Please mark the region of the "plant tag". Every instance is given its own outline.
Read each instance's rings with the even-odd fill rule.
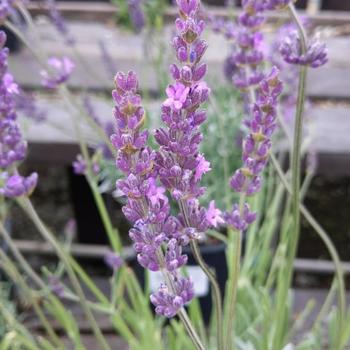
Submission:
[[[209,280],[205,274],[199,266],[186,266],[186,271],[193,281],[195,294],[198,297],[202,297],[207,295],[209,291]],[[150,284],[150,288],[151,292],[155,292],[163,281],[163,277],[161,271],[151,272],[149,274]]]

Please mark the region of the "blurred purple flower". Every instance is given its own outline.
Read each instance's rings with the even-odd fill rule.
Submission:
[[[108,251],[104,256],[104,260],[107,266],[109,267],[114,271],[118,270],[123,264],[124,262],[122,258],[114,252],[110,251]]]
[[[59,85],[67,81],[70,77],[75,67],[75,65],[71,59],[67,57],[58,58],[56,57],[52,57],[48,59],[48,70],[42,70],[41,73],[42,81],[42,85],[50,89],[54,89]]]
[[[4,183],[3,187],[0,188],[0,194],[6,197],[11,198],[19,197],[24,195],[29,196],[33,191],[37,184],[38,178],[38,174],[33,172],[30,176],[26,177],[17,174],[11,175],[6,174],[2,180]]]
[[[299,65],[307,65],[313,68],[317,68],[327,63],[328,59],[328,54],[326,46],[324,43],[320,43],[317,39],[313,39],[308,43],[307,50],[305,54],[301,54],[301,46],[300,37],[297,31],[293,31],[289,33],[289,34],[280,45],[279,50],[283,58],[287,63]]]
[[[133,25],[134,29],[136,32],[140,32],[145,25],[145,17],[144,12],[142,8],[142,0],[127,0],[128,2],[128,6],[130,18]]]

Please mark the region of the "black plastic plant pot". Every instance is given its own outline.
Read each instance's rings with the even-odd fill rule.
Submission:
[[[7,37],[6,42],[4,46],[8,47],[8,48],[12,53],[16,52],[20,49],[21,45],[21,43],[20,41],[14,33],[13,35],[13,32],[9,30],[5,27],[4,26],[0,26],[0,30],[5,32]]]
[[[190,249],[185,248],[184,251],[188,256],[188,261],[186,268],[194,283],[196,297],[198,297],[204,321],[207,325],[209,322],[213,306],[212,301],[211,287],[208,279],[197,263]],[[205,245],[199,247],[204,260],[211,269],[215,272],[221,292],[222,296],[224,295],[226,281],[228,274],[225,251],[227,245],[219,243],[221,244]],[[162,282],[162,277],[161,273],[150,273],[150,287],[151,291],[155,291]],[[137,276],[142,286],[144,286],[144,269],[135,260],[130,264],[134,269]]]
[[[69,168],[70,187],[73,207],[77,225],[78,233],[78,239],[79,243],[90,244],[107,244],[107,236],[105,230],[92,194],[89,186],[84,176],[74,174],[73,170]]]

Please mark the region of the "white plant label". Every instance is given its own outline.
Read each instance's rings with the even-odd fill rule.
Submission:
[[[205,274],[199,266],[186,266],[186,271],[193,281],[195,294],[198,297],[202,297],[207,295],[209,291],[209,280]],[[158,288],[160,284],[164,282],[163,277],[160,271],[155,272],[149,272],[150,284],[150,288],[151,292],[155,292]]]

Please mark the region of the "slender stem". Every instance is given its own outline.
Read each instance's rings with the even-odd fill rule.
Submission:
[[[5,21],[4,24],[4,26],[12,32],[16,37],[22,41],[22,42],[30,51],[42,66],[46,68],[46,63],[38,53],[33,47],[20,30],[14,25],[9,21]]]
[[[28,263],[22,254],[16,246],[11,238],[11,237],[5,228],[2,222],[0,220],[0,232],[9,248],[19,264],[22,268],[27,274],[45,294],[46,297],[50,300],[55,297],[49,287],[44,281]],[[90,307],[99,311],[101,311],[95,303],[89,303]],[[65,299],[67,296],[65,293]],[[74,301],[79,301],[78,299]]]
[[[44,282],[41,278],[31,267],[27,262],[23,256],[14,243],[2,222],[0,220],[0,232],[15,258],[23,269],[39,287],[45,289],[46,287],[45,283]]]
[[[336,289],[337,285],[337,281],[335,277],[332,283],[331,287],[325,300],[313,324],[312,329],[316,331],[320,323],[321,322],[326,318],[331,307],[333,303],[334,296]]]
[[[105,229],[111,245],[114,251],[120,253],[122,249],[122,245],[119,233],[116,228],[114,228],[110,219],[105,203],[101,194],[96,184],[95,180],[88,176],[87,179],[93,194],[94,199],[97,207]]]
[[[303,114],[306,89],[306,85],[307,65],[301,65],[300,67],[296,114],[295,116],[294,135],[292,151],[292,170],[291,168],[292,176],[292,210],[294,231],[291,237],[291,251],[289,256],[290,268],[292,270],[292,265],[291,263],[294,259],[296,253],[300,231],[300,184],[301,162],[301,149],[303,129]],[[290,4],[288,8],[291,16],[298,28],[301,45],[301,54],[305,54],[307,50],[306,38],[306,34],[297,14],[293,4]],[[288,271],[287,282],[289,285],[291,277],[291,271]]]
[[[24,280],[15,266],[5,253],[1,247],[0,250],[0,257],[2,261],[0,264],[5,271],[11,276],[16,284],[17,281],[22,290],[27,296],[31,302],[35,312],[39,318],[40,321],[44,327],[46,331],[49,336],[59,349],[63,349],[63,343],[58,337],[39,305],[37,297],[32,290],[27,284]]]
[[[81,54],[76,45],[74,45],[71,47],[75,57],[80,64],[80,66],[84,68],[85,72],[85,73],[90,75],[92,79],[96,79],[102,86],[107,86],[105,85],[112,82],[108,79],[103,79],[91,65],[87,61],[83,55]]]
[[[200,252],[199,248],[197,244],[194,240],[191,240],[190,246],[193,254],[197,262],[201,268],[208,278],[212,286],[213,299],[215,307],[216,316],[217,324],[217,349],[222,350],[224,341],[223,340],[223,325],[222,321],[223,317],[222,308],[222,300],[221,295],[220,288],[217,281],[215,276],[212,272],[209,267],[204,260]],[[186,203],[180,200],[179,205],[180,211],[184,218],[187,226],[191,227],[188,217],[186,207]]]
[[[240,232],[229,230],[228,260],[229,274],[227,285],[225,308],[227,307],[226,328],[226,335],[224,347],[225,350],[229,350],[231,347],[234,334],[234,322],[237,291],[240,268],[241,249],[241,241]],[[250,85],[247,95],[249,105],[253,105],[255,103],[256,95],[254,88]],[[239,199],[239,207],[240,215],[242,216],[244,209],[244,205],[246,197],[245,191],[241,191]],[[249,74],[247,66],[245,69],[246,77]]]
[[[81,105],[76,102],[72,94],[65,84],[63,84],[59,87],[58,91],[61,96],[71,107],[77,111],[97,134],[101,139],[105,143],[109,150],[115,158],[117,156],[117,152],[112,143],[106,134],[104,130],[96,121],[91,118],[81,106]]]
[[[205,348],[200,339],[191,322],[189,318],[185,309],[183,308],[182,307],[179,311],[178,315],[185,327],[193,343],[198,350],[205,350]]]
[[[67,273],[69,277],[73,287],[80,300],[81,305],[96,337],[102,349],[107,350],[111,350],[110,346],[109,346],[100,330],[96,321],[87,303],[84,293],[76,276],[70,264],[70,260],[65,251],[56,240],[52,234],[45,226],[36,212],[28,198],[24,197],[17,199],[18,204],[19,204],[36,226],[43,237],[47,241],[52,245],[56,252],[59,257],[65,265]]]
[[[72,118],[74,125],[80,148],[83,157],[87,164],[87,173],[86,177],[94,197],[94,199],[100,215],[106,232],[113,249],[117,252],[120,252],[122,248],[121,240],[118,231],[114,229],[107,211],[105,204],[96,184],[95,177],[92,171],[92,164],[87,145],[83,137],[82,136],[80,126],[76,118]],[[71,101],[70,97],[66,88],[63,87],[59,89],[62,95],[66,102],[70,105]]]
[[[239,270],[240,272],[241,241],[240,232],[238,231],[229,229],[229,243],[228,250],[233,251],[233,255],[231,255],[232,260],[233,258],[232,264],[229,264],[229,270],[230,272],[228,281],[228,285],[226,293],[227,307],[226,338],[224,350],[231,349],[232,341],[234,330],[234,326],[235,310],[237,293]]]
[[[28,346],[30,341],[31,342],[35,344],[35,347],[32,347],[36,350],[38,349],[36,342],[36,341],[33,337],[32,333],[31,333],[15,318],[13,314],[9,311],[4,303],[0,303],[0,313],[4,318],[6,321],[8,327],[12,329],[17,329],[15,330],[19,333],[23,333],[23,337],[28,341]]]
[[[336,249],[328,234],[316,220],[304,205],[301,202],[300,206],[300,210],[303,215],[308,222],[313,228],[320,237],[325,244],[332,259],[335,265],[338,284],[339,307],[340,319],[342,320],[341,325],[343,325],[344,315],[346,308],[345,286],[344,283],[344,274],[342,264]],[[271,160],[275,168],[280,179],[287,191],[291,196],[292,190],[277,160],[273,154],[271,154]]]
[[[188,316],[186,311],[183,307],[179,310],[178,315],[185,327],[189,336],[190,336],[192,342],[195,346],[197,350],[205,350],[205,348],[191,321]],[[165,265],[163,252],[160,247],[157,252],[157,257],[161,272],[162,272],[164,280],[167,286],[172,293],[176,295],[176,289],[173,282],[173,279],[169,272],[164,268]]]
[[[285,306],[285,302],[292,278],[293,270],[293,262],[297,252],[300,232],[300,201],[301,155],[301,148],[303,132],[303,114],[305,98],[307,66],[302,64],[299,68],[299,77],[296,112],[294,123],[294,134],[293,139],[291,167],[292,181],[292,188],[291,206],[293,222],[292,233],[288,238],[287,242],[288,246],[286,264],[281,266],[279,276],[276,311],[275,322],[276,320],[274,335],[273,345],[276,350],[280,348],[283,344],[284,338],[284,331],[285,323],[280,321],[286,318],[285,314],[287,311]],[[292,19],[298,28],[301,46],[301,50],[300,54],[305,54],[307,49],[306,39],[306,34],[296,12],[294,6],[291,2],[288,7],[289,12]]]
[[[199,265],[207,276],[213,288],[213,298],[215,307],[217,326],[217,349],[219,350],[223,349],[223,325],[222,304],[222,300],[221,295],[220,288],[217,281],[215,276],[206,263],[203,258],[200,252],[197,242],[193,239],[190,244],[194,257]]]

